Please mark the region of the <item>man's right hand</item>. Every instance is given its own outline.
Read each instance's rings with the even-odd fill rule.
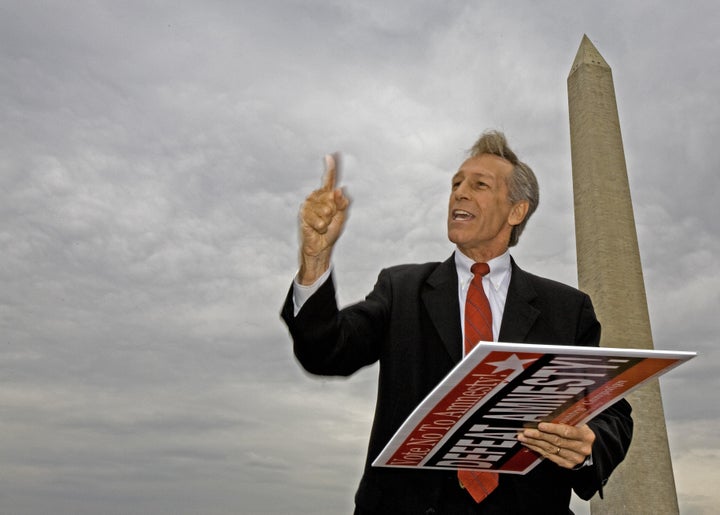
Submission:
[[[335,157],[328,154],[325,158],[326,166],[325,177],[321,188],[314,191],[307,197],[300,210],[300,270],[297,276],[300,284],[308,285],[314,283],[329,267],[333,247],[342,232],[347,217],[350,201],[341,188],[336,188],[337,170],[337,163]]]

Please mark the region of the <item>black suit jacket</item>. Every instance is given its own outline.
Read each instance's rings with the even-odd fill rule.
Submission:
[[[421,513],[460,514],[567,513],[572,489],[582,498],[588,499],[604,485],[612,471],[627,453],[632,433],[630,406],[624,401],[615,404],[589,422],[597,437],[593,449],[593,465],[572,472],[545,461],[524,476],[501,474],[498,488],[482,503],[476,504],[459,486],[456,474],[451,472],[376,468],[369,466],[408,415],[462,358],[462,342],[455,262],[453,257],[444,262],[397,266],[382,271],[373,290],[364,301],[338,310],[333,281],[329,280],[308,300],[297,316],[293,316],[292,287],[281,312],[293,338],[295,356],[309,373],[324,375],[348,375],[379,360],[378,396],[365,469],[356,497],[356,513],[416,514]],[[589,297],[574,288],[524,272],[513,261],[511,278],[499,336],[499,341],[547,344],[598,345],[601,330]]]

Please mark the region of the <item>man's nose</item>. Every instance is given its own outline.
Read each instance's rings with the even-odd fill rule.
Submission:
[[[453,192],[454,198],[458,200],[465,199],[469,198],[468,193],[468,187],[465,181],[461,181]]]

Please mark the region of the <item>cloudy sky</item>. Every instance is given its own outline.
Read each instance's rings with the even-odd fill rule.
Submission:
[[[587,34],[613,69],[656,349],[697,350],[701,356],[661,380],[681,512],[691,514],[709,513],[720,504],[720,429],[718,323],[720,276],[719,168],[720,10],[716,2],[576,1],[344,1],[340,0],[66,1],[0,0],[0,512],[11,514],[348,514],[360,474],[373,410],[377,369],[372,367],[347,380],[312,378],[298,368],[278,312],[296,268],[296,216],[301,200],[320,183],[323,154],[340,150],[344,157],[343,183],[353,199],[352,214],[335,258],[341,304],[360,299],[370,290],[381,267],[397,263],[446,259],[452,251],[443,228],[449,179],[478,134],[489,127],[503,129],[522,158],[534,167],[541,183],[541,205],[513,255],[524,269],[576,285],[566,78],[583,34]]]

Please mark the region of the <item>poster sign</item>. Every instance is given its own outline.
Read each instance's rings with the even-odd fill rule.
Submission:
[[[598,413],[643,384],[694,357],[696,353],[595,347],[582,347],[480,342],[423,401],[406,420],[374,462],[372,466],[439,469],[472,469],[502,473],[525,474],[541,461],[541,456],[520,444],[516,437],[523,428],[532,427],[543,421],[573,425],[584,424]]]

